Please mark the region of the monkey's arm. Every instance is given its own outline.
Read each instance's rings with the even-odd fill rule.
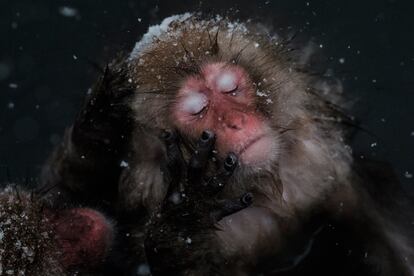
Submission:
[[[125,66],[122,61],[107,66],[103,74],[86,98],[83,107],[78,114],[73,125],[66,130],[63,141],[55,150],[44,167],[42,173],[40,191],[48,191],[54,202],[61,201],[56,199],[64,197],[64,199],[77,200],[82,203],[91,203],[95,201],[111,201],[116,194],[119,175],[121,171],[120,164],[123,150],[128,144],[130,129],[129,109],[124,101],[132,92],[126,79]]]

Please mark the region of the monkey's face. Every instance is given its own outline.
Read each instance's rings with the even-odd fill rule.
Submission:
[[[180,131],[192,137],[198,137],[205,130],[212,130],[216,135],[216,145],[219,156],[223,157],[232,152],[238,155],[243,165],[263,165],[273,161],[276,149],[276,142],[268,122],[258,109],[256,103],[256,91],[248,74],[241,66],[223,62],[209,62],[202,66],[199,74],[190,76],[183,81],[178,93],[176,103],[172,108],[173,120]]]

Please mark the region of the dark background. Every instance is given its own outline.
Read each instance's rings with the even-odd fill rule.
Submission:
[[[0,0],[0,182],[19,181],[29,178],[35,179],[43,162],[53,147],[61,138],[64,129],[73,119],[85,94],[98,74],[91,64],[97,63],[103,66],[119,51],[130,51],[136,41],[147,29],[149,24],[159,23],[165,16],[199,9],[210,12],[238,13],[241,18],[252,17],[266,23],[293,29],[322,46],[328,65],[344,82],[347,99],[354,104],[353,113],[371,135],[361,131],[354,139],[353,146],[359,155],[390,161],[409,194],[414,194],[414,58],[414,46],[413,1],[407,0],[348,0],[302,1],[298,0],[260,1],[169,1],[49,0]]]

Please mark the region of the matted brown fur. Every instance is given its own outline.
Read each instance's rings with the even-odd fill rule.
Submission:
[[[228,189],[230,194],[235,194],[250,188],[263,189],[264,194],[277,193],[277,198],[290,203],[288,208],[308,209],[308,205],[332,190],[338,185],[346,185],[350,172],[349,168],[352,160],[349,148],[344,144],[341,123],[343,115],[335,110],[332,101],[337,101],[338,93],[334,87],[330,90],[331,95],[323,95],[312,85],[317,81],[314,77],[301,72],[296,61],[289,52],[289,45],[282,40],[270,37],[253,24],[232,22],[224,18],[218,18],[203,20],[194,15],[182,21],[178,20],[171,22],[167,31],[153,38],[152,44],[142,47],[130,62],[130,79],[136,87],[135,98],[131,104],[140,135],[134,139],[141,159],[145,152],[152,156],[147,149],[157,147],[144,142],[143,134],[153,138],[159,129],[174,128],[175,124],[171,115],[171,108],[177,99],[176,94],[182,82],[187,76],[198,73],[203,64],[211,62],[222,62],[241,65],[250,75],[256,91],[257,108],[270,119],[279,146],[277,162],[260,173],[253,173],[246,169],[240,169],[234,178],[234,183]],[[141,185],[130,189],[131,198],[137,195],[145,202],[158,202],[165,188],[153,177],[141,172],[143,163],[148,164],[149,159],[145,158],[145,163],[142,159],[133,174]],[[244,182],[246,174],[250,175],[248,184]],[[197,133],[185,133],[191,137],[197,137]],[[145,179],[141,179],[140,175],[146,175]]]
[[[66,275],[58,261],[60,253],[57,249],[57,245],[51,224],[44,215],[42,203],[31,196],[31,194],[25,191],[20,191],[16,188],[8,187],[0,192],[0,275]]]

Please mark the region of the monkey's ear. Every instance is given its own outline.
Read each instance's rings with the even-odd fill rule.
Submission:
[[[58,212],[51,218],[55,232],[57,244],[61,252],[61,264],[68,269],[75,267],[85,267],[92,268],[103,262],[112,245],[114,232],[112,224],[104,215],[97,211],[85,208],[73,208],[75,209],[63,210]]]

